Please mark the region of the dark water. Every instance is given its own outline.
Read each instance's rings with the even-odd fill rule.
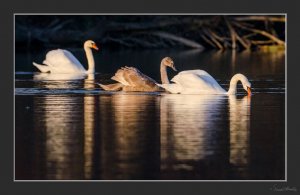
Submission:
[[[40,63],[45,53],[16,53],[15,96],[15,179],[20,180],[281,180],[285,179],[285,51],[231,53],[227,52],[172,51],[156,50],[152,51],[102,51],[96,55],[97,75],[87,77],[63,77],[56,75],[38,74],[31,64],[32,59]],[[235,73],[240,72],[246,75],[252,84],[253,96],[247,97],[239,84],[237,96],[207,95],[182,95],[163,93],[126,93],[122,92],[108,93],[101,90],[94,84],[101,82],[108,83],[115,70],[122,65],[135,65],[143,72],[159,81],[159,62],[163,56],[171,56],[174,60],[178,70],[201,69],[208,71],[226,90],[230,79]],[[85,62],[82,50],[74,50],[75,55]],[[170,78],[176,74],[169,70]]]

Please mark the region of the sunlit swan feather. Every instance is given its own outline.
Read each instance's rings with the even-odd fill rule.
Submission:
[[[226,94],[230,95],[232,94],[236,94],[236,89],[238,81],[241,81],[244,89],[251,95],[251,84],[245,76],[239,73],[234,75],[231,80],[229,90],[226,92],[210,74],[203,70],[190,70],[186,71],[183,71],[177,74],[172,80],[175,83],[169,84],[164,84],[158,85],[172,93],[189,94]]]
[[[124,91],[150,91],[148,92],[155,91],[163,91],[164,89],[158,86],[156,81],[144,74],[140,72],[137,68],[124,66],[126,67],[124,67],[120,68],[111,79],[116,81],[120,83],[106,85],[100,84],[99,84],[102,88],[103,89],[109,91],[115,91],[119,90]],[[161,79],[163,84],[168,84],[169,80],[167,74],[166,67],[170,67],[175,71],[176,71],[173,60],[170,57],[166,57],[162,59],[160,69],[161,75]]]
[[[95,71],[95,64],[94,59],[91,48],[98,50],[98,48],[94,41],[90,40],[87,40],[84,44],[84,48],[86,55],[88,63],[88,70],[86,70],[83,66],[76,58],[72,53],[66,50],[60,49],[53,50],[49,51],[46,55],[46,59],[43,62],[43,64],[38,64],[34,62],[33,63],[34,66],[38,68],[41,72],[46,73],[46,72],[55,73],[82,73],[87,74],[94,73]]]

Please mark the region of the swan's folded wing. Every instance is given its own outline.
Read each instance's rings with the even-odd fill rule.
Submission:
[[[197,74],[194,72],[190,72],[192,73],[184,72],[186,73],[176,75],[171,81],[172,81],[182,86],[182,88],[188,89],[189,88],[193,89],[197,89],[205,91],[209,91],[214,90],[221,88],[219,84],[208,74]]]
[[[112,79],[117,81],[127,86],[140,87],[154,87],[156,84],[155,80],[147,76],[142,73],[137,69],[133,67],[123,67],[117,71],[115,75],[115,76],[112,77]]]
[[[62,70],[66,70],[66,72],[74,71],[75,72],[81,72],[85,71],[85,70],[81,64],[72,53],[66,50],[58,49],[50,51],[49,51],[46,56],[46,58],[44,62],[43,63],[51,67],[52,70],[56,70],[56,69],[61,73],[64,71]]]
[[[205,76],[212,77],[210,74],[203,70],[197,69],[193,70],[190,70],[182,71],[178,74],[180,75],[185,74],[195,74],[200,76],[204,75]]]

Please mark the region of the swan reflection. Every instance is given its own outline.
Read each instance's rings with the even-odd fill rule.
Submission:
[[[210,155],[214,155],[215,148],[214,141],[215,133],[217,133],[218,125],[220,125],[216,119],[220,118],[220,113],[223,108],[222,106],[226,100],[226,96],[210,95],[181,95],[170,94],[162,96],[160,105],[161,137],[161,153],[162,169],[193,169],[192,164],[196,161],[203,159]]]
[[[78,84],[80,84],[81,80],[86,78],[86,75],[82,74],[60,74],[42,73],[38,73],[33,76],[33,80],[36,81],[35,84],[35,88],[50,89],[63,89],[78,88]]]
[[[78,80],[86,78],[86,74],[69,74],[51,73],[37,73],[33,75],[33,80],[38,81],[51,81],[55,80],[57,81],[62,80],[60,81],[71,80]]]
[[[198,178],[206,178],[206,176],[197,171],[208,168],[211,169],[221,169],[218,171],[230,170],[227,168],[232,167],[232,172],[237,174],[232,177],[242,178],[247,171],[249,152],[250,97],[248,96],[238,100],[235,96],[222,96],[214,95],[210,96],[204,95],[175,95],[169,94],[162,96],[160,104],[161,148],[161,170],[166,173],[173,170],[178,171],[192,171],[196,174],[199,174]],[[227,116],[230,117],[227,124],[223,118]],[[214,162],[214,165],[208,165],[207,162]]]
[[[84,173],[85,179],[92,179],[93,175],[93,161],[94,151],[93,151],[95,144],[95,131],[96,125],[95,120],[97,112],[96,108],[98,107],[94,106],[98,104],[96,96],[92,95],[85,95],[84,98],[84,113],[83,111],[84,119]],[[84,81],[84,88],[87,89],[93,89],[94,87],[94,81],[95,77],[94,74],[88,74],[87,78]]]
[[[122,94],[104,95],[99,96],[88,94],[81,96],[55,95],[37,96],[34,100],[35,130],[46,142],[40,141],[41,145],[40,149],[45,160],[44,165],[46,179],[70,179],[74,178],[87,179],[161,179],[168,178],[168,171],[184,171],[194,174],[198,174],[197,178],[205,178],[199,170],[203,168],[215,168],[221,165],[225,167],[229,165],[233,168],[232,172],[238,174],[241,178],[247,171],[249,155],[249,143],[250,103],[248,98],[238,99],[234,96],[200,95],[186,95],[166,94],[161,96],[145,94]],[[89,86],[91,80],[85,80],[85,87]],[[229,120],[224,123],[224,117],[228,116]],[[214,165],[206,164],[213,161]]]
[[[156,96],[151,95],[131,94],[117,94],[110,96],[99,96],[100,100],[100,124],[102,131],[102,138],[103,146],[101,152],[102,156],[101,160],[102,168],[102,177],[109,179],[147,179],[152,178],[159,169],[159,122],[155,123],[157,114],[156,101]]]
[[[83,85],[82,87],[85,89],[95,89],[95,74],[57,74],[51,73],[53,74],[47,73],[38,73],[33,76],[33,80],[37,82],[35,82],[35,87],[37,88],[58,89],[62,90],[65,89],[80,89],[82,88],[78,86],[81,85],[83,81]]]
[[[94,89],[95,87],[95,81],[94,81],[95,79],[95,75],[93,74],[88,74],[84,80],[84,88],[87,89]]]
[[[79,178],[92,179],[92,163],[94,140],[95,120],[95,105],[97,101],[95,96],[87,95],[83,97],[79,96],[59,95],[48,95],[46,96],[35,97],[34,101],[35,105],[35,113],[37,121],[36,130],[44,134],[46,141],[44,146],[45,150],[46,176],[47,179],[66,179]],[[89,88],[93,87],[94,80],[94,76],[89,75],[84,81],[84,87]],[[69,83],[64,83],[65,88],[71,87]],[[78,119],[83,118],[83,121]]]
[[[34,113],[36,121],[35,126],[36,131],[46,140],[40,148],[44,148],[44,154],[42,154],[45,159],[46,179],[61,179],[82,178],[82,138],[82,125],[74,122],[74,121],[81,117],[82,109],[81,97],[72,97],[64,95],[54,95],[52,96],[45,96],[35,97],[34,102],[34,106],[35,108]]]
[[[236,96],[229,96],[229,108],[230,130],[230,164],[237,168],[240,177],[246,176],[247,167],[249,163],[249,152],[250,142],[249,138],[250,134],[250,114],[251,96],[246,96],[241,99],[237,99]]]

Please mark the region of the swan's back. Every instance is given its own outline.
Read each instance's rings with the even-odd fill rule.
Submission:
[[[151,88],[157,88],[156,81],[142,73],[137,69],[133,67],[123,67],[119,69],[112,78],[112,79],[117,81],[121,83],[126,86],[137,87],[142,87],[146,89]]]
[[[171,81],[172,81],[181,86],[182,92],[183,93],[210,93],[208,94],[215,93],[223,93],[225,92],[222,88],[212,76],[205,71],[201,70],[189,70],[187,71],[183,71],[176,75]]]
[[[49,66],[51,72],[54,73],[66,73],[75,72],[73,73],[85,72],[85,70],[81,64],[74,56],[72,53],[66,50],[58,49],[54,50],[52,50],[47,53],[46,58],[43,63]]]

